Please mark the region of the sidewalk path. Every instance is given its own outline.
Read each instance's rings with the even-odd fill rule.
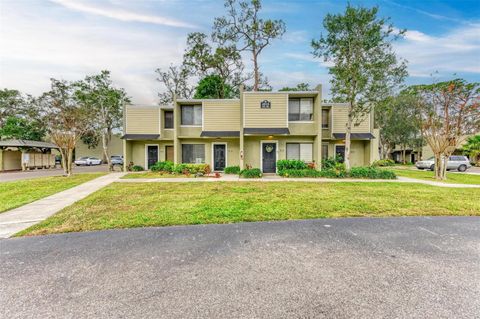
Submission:
[[[43,220],[56,213],[66,207],[117,180],[126,173],[112,173],[97,178],[77,186],[25,205],[9,211],[0,214],[0,238],[6,238]]]
[[[264,176],[263,178],[251,179],[240,178],[235,175],[225,175],[219,178],[207,178],[203,177],[195,178],[150,178],[120,179],[116,182],[127,183],[151,183],[162,182],[166,183],[187,182],[265,182],[305,182],[328,183],[340,183],[351,182],[368,183],[372,182],[379,183],[416,183],[434,186],[452,188],[480,188],[480,185],[472,184],[457,184],[423,180],[398,176],[396,180],[372,179],[353,179],[347,178],[339,179],[317,178],[285,178],[278,176]]]

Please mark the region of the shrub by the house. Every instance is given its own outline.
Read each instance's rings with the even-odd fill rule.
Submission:
[[[135,165],[131,167],[131,170],[136,172],[141,171],[145,170],[144,169],[142,166],[138,165]]]
[[[153,165],[150,169],[151,171],[156,172],[161,172],[172,173],[174,169],[175,166],[173,162],[169,161],[166,161],[162,162],[158,162]]]
[[[229,166],[224,169],[224,173],[227,174],[233,174],[238,175],[240,172],[241,171],[239,166]]]
[[[301,170],[306,169],[308,168],[307,164],[303,161],[299,160],[278,160],[277,163],[277,169],[278,171],[289,170]]]
[[[245,169],[240,172],[240,176],[244,178],[258,178],[262,177],[262,173],[260,169],[256,168],[248,168],[250,169]]]
[[[374,167],[354,167],[348,172],[348,176],[352,178],[378,179],[396,179],[396,176],[394,172],[389,170],[381,169]]]
[[[390,159],[382,159],[373,162],[372,166],[376,167],[377,166],[383,167],[390,166],[394,166],[396,162]]]

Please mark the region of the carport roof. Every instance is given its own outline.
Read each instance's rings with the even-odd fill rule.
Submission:
[[[42,148],[53,148],[57,149],[59,148],[56,144],[40,141],[23,140],[17,139],[12,139],[10,140],[1,140],[0,143],[0,147],[21,147]]]

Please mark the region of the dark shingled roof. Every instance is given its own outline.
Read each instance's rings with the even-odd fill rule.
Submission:
[[[200,136],[203,137],[238,137],[240,136],[240,132],[238,131],[202,131]]]
[[[160,136],[160,134],[126,134],[122,136],[122,139],[131,140],[154,140],[159,138]]]
[[[289,129],[287,128],[244,128],[244,134],[250,134],[269,135],[289,135],[290,133]]]
[[[351,139],[374,139],[375,137],[370,133],[351,133]],[[336,139],[344,139],[346,135],[345,133],[333,133],[333,137]]]
[[[13,139],[9,140],[4,140],[0,141],[0,147],[24,147],[45,148],[53,148],[58,149],[58,146],[52,143],[44,142],[40,141],[22,140],[16,139]]]

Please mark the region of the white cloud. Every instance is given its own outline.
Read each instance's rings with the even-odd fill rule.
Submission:
[[[324,67],[330,67],[334,66],[334,63],[330,61],[326,61],[325,62],[323,58],[315,58],[312,54],[302,53],[297,53],[289,52],[284,54],[287,57],[306,62],[312,62],[317,63]]]
[[[440,36],[432,36],[419,31],[413,30],[407,31],[405,39],[400,41],[395,44],[395,49],[399,56],[408,60],[409,71],[411,76],[427,77],[431,74],[437,71],[444,75],[450,75],[457,72],[480,73],[480,60],[479,56],[480,48],[480,24],[473,24],[454,29],[448,33]]]
[[[37,95],[48,90],[51,77],[69,80],[79,80],[87,75],[96,73],[103,69],[110,70],[115,84],[125,88],[135,103],[158,103],[157,93],[160,89],[160,84],[156,80],[155,68],[165,68],[171,63],[179,63],[182,58],[185,40],[185,34],[177,29],[141,28],[132,28],[121,23],[98,26],[82,19],[68,19],[58,16],[58,11],[54,17],[44,7],[42,12],[33,12],[21,7],[12,6],[2,14],[0,25],[0,87],[15,88],[27,93]]]
[[[137,13],[113,7],[102,7],[77,1],[65,0],[49,0],[52,2],[60,5],[68,9],[86,13],[96,15],[127,22],[139,22],[170,26],[177,27],[194,28],[195,26],[189,23],[169,18],[159,16]]]

